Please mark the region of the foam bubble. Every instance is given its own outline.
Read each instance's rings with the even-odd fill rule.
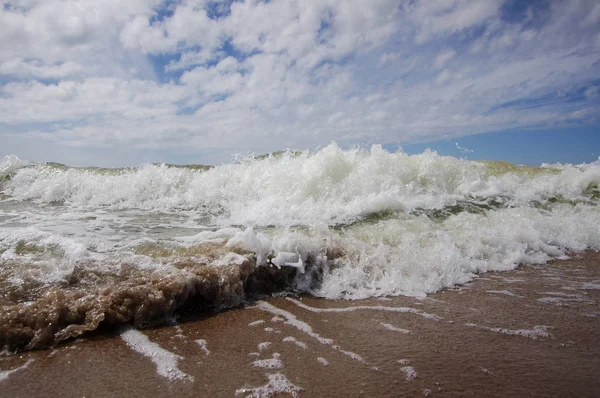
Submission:
[[[309,347],[303,342],[298,340],[294,337],[293,336],[290,336],[286,337],[281,341],[286,342],[291,342],[304,349],[306,349]]]
[[[259,387],[249,387],[241,388],[236,390],[236,396],[247,394],[246,398],[264,398],[273,396],[284,393],[290,394],[293,397],[297,397],[299,392],[303,391],[304,389],[291,383],[285,375],[281,373],[274,373],[272,374],[267,374],[268,380],[267,384]]]
[[[283,368],[283,363],[279,358],[279,357],[274,355],[274,357],[273,358],[257,360],[253,362],[252,363],[253,366],[262,368],[271,369],[279,369]]]
[[[272,344],[271,342],[262,342],[258,344],[258,348],[260,352],[261,352],[269,348]]]
[[[331,347],[333,348],[340,351],[340,352],[354,360],[366,364],[368,363],[358,354],[351,351],[344,350],[339,347],[340,346],[335,345]]]
[[[414,380],[417,376],[417,373],[413,367],[409,366],[405,366],[400,369],[404,374],[406,379],[406,380],[410,382]]]

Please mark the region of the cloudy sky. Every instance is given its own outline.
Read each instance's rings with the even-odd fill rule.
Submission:
[[[584,131],[588,141],[600,135],[600,3],[596,0],[441,0],[435,1],[405,0],[191,0],[171,1],[149,0],[0,0],[0,155],[15,154],[27,160],[57,161],[74,165],[119,166],[143,162],[216,163],[232,161],[232,154],[262,153],[287,148],[314,148],[335,141],[342,147],[378,143],[393,146],[441,141],[457,143],[479,133],[478,137],[517,137],[547,131],[550,140],[557,132]]]

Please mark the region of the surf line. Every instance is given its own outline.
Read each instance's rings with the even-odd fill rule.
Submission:
[[[287,320],[283,323],[294,327],[306,334],[314,338],[322,344],[330,346],[334,350],[339,351],[352,359],[360,362],[367,366],[369,365],[361,356],[353,352],[344,350],[338,345],[334,345],[332,339],[326,338],[313,331],[312,327],[307,323],[300,320],[293,314],[264,301],[260,301],[255,305],[249,308],[255,308],[277,315],[281,316]]]
[[[330,308],[318,308],[309,306],[295,299],[286,296],[286,300],[287,300],[306,310],[317,313],[336,313],[349,312],[363,310],[371,310],[392,312],[401,313],[410,313],[422,316],[428,319],[438,321],[443,319],[443,317],[434,314],[430,314],[414,308],[408,307],[397,307],[375,306],[356,306],[352,307]]]

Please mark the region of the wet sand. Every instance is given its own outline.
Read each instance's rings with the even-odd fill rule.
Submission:
[[[344,397],[367,396],[600,396],[600,254],[588,252],[570,259],[537,266],[524,266],[510,272],[484,274],[473,282],[420,299],[401,297],[348,301],[335,301],[310,298],[271,298],[247,307],[151,330],[98,333],[66,343],[54,349],[0,356],[0,397],[187,396],[297,396],[304,397],[336,396]]]

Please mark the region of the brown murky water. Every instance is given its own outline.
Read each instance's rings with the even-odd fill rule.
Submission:
[[[262,396],[339,397],[378,396],[600,396],[600,254],[588,252],[569,260],[552,262],[542,266],[524,266],[510,272],[485,274],[474,282],[420,299],[401,297],[355,301],[335,301],[310,298],[272,298],[249,307],[232,310],[202,319],[150,330],[97,334],[69,342],[51,350],[33,351],[0,357],[0,397],[83,396]]]

